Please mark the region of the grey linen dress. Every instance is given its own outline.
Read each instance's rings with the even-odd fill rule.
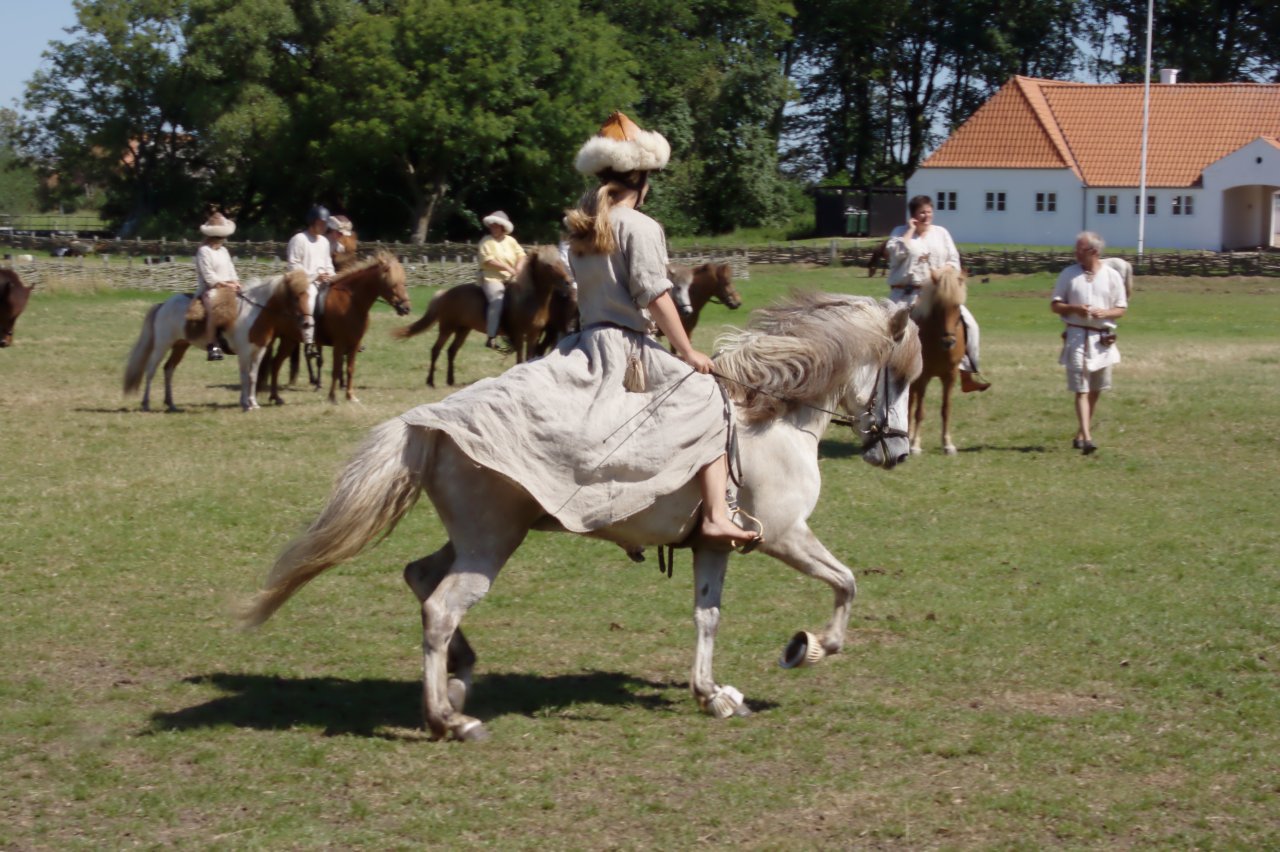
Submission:
[[[618,249],[611,255],[570,256],[578,288],[582,331],[565,339],[545,357],[514,366],[497,377],[482,380],[435,403],[420,406],[401,416],[411,426],[444,431],[469,458],[517,483],[567,530],[588,533],[628,518],[694,479],[699,469],[725,453],[727,433],[724,402],[714,377],[697,373],[661,346],[649,332],[653,324],[644,306],[672,287],[666,276],[667,255],[662,227],[647,215],[628,208],[615,208],[609,213]],[[646,391],[628,392],[623,383],[629,359],[639,357],[646,377]]]

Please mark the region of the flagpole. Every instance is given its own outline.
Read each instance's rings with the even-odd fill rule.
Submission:
[[[1141,146],[1139,213],[1137,247],[1137,257],[1139,261],[1143,258],[1145,241],[1145,225],[1147,202],[1147,172],[1152,56],[1153,0],[1148,0],[1147,9],[1146,45],[1143,116]]]

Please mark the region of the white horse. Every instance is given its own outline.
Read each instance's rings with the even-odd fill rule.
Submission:
[[[259,408],[256,398],[256,379],[259,365],[271,342],[282,328],[301,326],[304,342],[311,343],[315,339],[312,306],[305,273],[295,270],[269,279],[252,279],[237,297],[235,323],[226,335],[238,358],[241,388],[240,405],[246,411]],[[173,400],[172,379],[174,371],[189,347],[201,343],[204,336],[204,322],[188,323],[186,313],[194,297],[190,294],[177,294],[148,310],[139,336],[129,355],[124,372],[123,389],[126,394],[134,393],[145,380],[141,409],[149,412],[152,379],[160,361],[168,354],[164,367],[165,405],[168,411],[178,410]]]
[[[1125,294],[1127,299],[1131,297],[1133,281],[1133,272],[1131,264],[1122,258],[1114,257],[1104,258],[1102,262],[1115,270],[1121,276],[1124,286]]]
[[[781,658],[783,667],[808,665],[841,650],[856,588],[854,574],[821,544],[806,523],[819,498],[818,443],[841,400],[860,409],[858,429],[874,439],[863,459],[886,468],[908,458],[905,394],[920,368],[920,346],[906,308],[864,297],[797,293],[777,305],[757,311],[746,329],[724,339],[714,364],[733,397],[742,477],[738,498],[742,508],[760,519],[768,533],[758,549],[831,586],[835,599],[833,615],[819,635],[803,632],[794,635]],[[483,597],[499,572],[531,530],[558,531],[562,527],[519,485],[471,461],[444,432],[411,426],[398,417],[375,427],[341,474],[324,508],[308,529],[281,553],[260,591],[242,614],[246,626],[260,625],[305,584],[330,567],[357,554],[379,534],[388,534],[425,489],[450,537],[441,549],[404,567],[404,578],[420,601],[423,630],[423,719],[434,738],[481,739],[488,735],[480,720],[462,714],[477,658],[458,627],[465,612]],[[729,553],[694,541],[695,626],[698,632],[690,687],[701,708],[718,718],[751,713],[740,691],[713,679],[712,656]],[[624,545],[681,543],[695,529],[699,492],[694,481],[644,511],[589,535]]]

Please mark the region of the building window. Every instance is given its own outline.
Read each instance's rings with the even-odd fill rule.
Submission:
[[[1152,195],[1147,195],[1147,203],[1146,214],[1151,217],[1157,213],[1156,198]],[[1141,196],[1134,195],[1134,215],[1138,215],[1140,211],[1140,200]]]
[[[1037,192],[1035,195],[1035,208],[1036,212],[1056,212],[1056,193]]]
[[[1117,208],[1118,200],[1116,195],[1096,195],[1096,210],[1097,214],[1104,215],[1110,214],[1112,215],[1117,213]]]
[[[957,211],[956,192],[952,191],[938,191],[935,198],[937,211]]]
[[[1194,197],[1189,195],[1172,197],[1172,215],[1185,215],[1189,216],[1194,214]]]
[[[986,192],[986,205],[985,209],[988,211],[998,211],[1003,212],[1006,208],[1006,194],[1003,192]]]

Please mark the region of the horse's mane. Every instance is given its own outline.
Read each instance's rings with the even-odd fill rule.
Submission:
[[[16,270],[0,267],[0,284],[12,284],[26,288]]]
[[[962,271],[953,266],[945,266],[933,272],[931,282],[923,286],[916,302],[912,308],[912,317],[919,321],[925,319],[936,309],[946,310],[964,304],[967,297],[966,279]]]
[[[382,267],[389,284],[394,288],[404,286],[407,280],[403,266],[395,255],[384,249],[378,249],[367,259],[363,260],[348,267],[334,276],[331,282],[335,284],[366,273],[374,267]]]
[[[525,264],[520,273],[514,281],[508,283],[508,287],[514,285],[519,289],[532,287],[534,283],[533,278],[535,265],[550,267],[558,267],[564,270],[565,275],[568,276],[568,270],[564,269],[564,265],[559,253],[558,247],[553,245],[539,245],[534,247],[530,253],[530,261]]]
[[[894,344],[888,325],[890,304],[866,297],[799,291],[755,312],[745,329],[728,333],[717,340],[716,372],[730,381],[725,384],[742,417],[750,423],[772,420],[804,405],[826,406],[847,389],[857,368],[869,361],[884,362]]]

